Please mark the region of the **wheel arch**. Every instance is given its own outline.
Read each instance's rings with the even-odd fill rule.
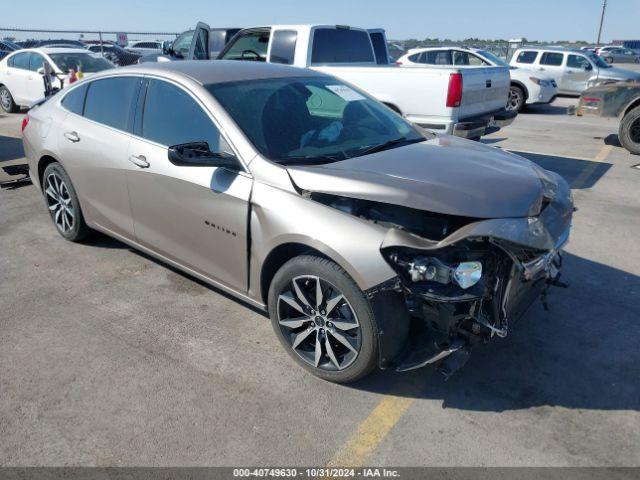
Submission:
[[[528,90],[525,85],[521,82],[517,80],[511,80],[510,84],[511,86],[515,86],[519,88],[523,91],[525,97],[525,101],[529,99],[529,94]]]
[[[640,107],[640,95],[639,97],[634,99],[630,104],[625,107],[622,113],[621,118],[623,117],[634,109],[638,107]]]
[[[272,248],[266,256],[261,266],[259,279],[260,285],[260,297],[264,304],[268,306],[268,294],[271,283],[278,270],[288,261],[296,257],[304,255],[312,255],[327,259],[334,262],[346,271],[354,280],[359,285],[358,279],[354,275],[355,271],[346,261],[333,252],[326,245],[319,245],[315,242],[311,242],[304,239],[297,239],[282,243]]]
[[[58,159],[49,154],[44,154],[39,158],[37,165],[37,175],[38,183],[42,189],[42,184],[44,172],[48,165],[52,163],[60,163]]]

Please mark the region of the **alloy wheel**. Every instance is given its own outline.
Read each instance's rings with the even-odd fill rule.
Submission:
[[[354,310],[344,295],[333,285],[317,276],[307,275],[293,278],[284,288],[278,297],[277,316],[281,331],[290,348],[306,363],[316,368],[329,371],[343,370],[353,363],[359,354],[362,341],[361,328]]]
[[[76,216],[68,188],[62,178],[57,173],[53,172],[46,177],[45,190],[46,200],[53,219],[56,226],[62,233],[66,233],[72,230]]]
[[[7,89],[3,89],[1,90],[0,91],[0,104],[5,111],[9,111],[11,107],[12,101],[10,94]]]
[[[509,91],[509,95],[507,104],[506,109],[510,111],[517,110],[520,105],[522,100],[520,91],[512,87]]]

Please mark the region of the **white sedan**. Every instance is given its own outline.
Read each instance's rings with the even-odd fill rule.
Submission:
[[[520,111],[530,104],[551,103],[557,94],[557,86],[555,81],[550,78],[532,70],[511,66],[505,61],[491,52],[479,49],[463,47],[432,47],[413,49],[399,59],[396,63],[403,67],[418,67],[428,65],[446,65],[460,67],[502,66],[510,68],[511,84],[506,109]]]
[[[50,67],[52,74],[50,79],[53,88],[61,89],[73,82],[75,78],[87,76],[100,71],[115,67],[115,65],[99,55],[83,49],[69,48],[45,48],[39,48],[18,50],[3,58],[0,62],[0,108],[7,113],[15,112],[21,107],[27,107],[45,96],[44,67],[46,62]]]

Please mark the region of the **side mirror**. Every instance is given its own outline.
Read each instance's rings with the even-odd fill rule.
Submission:
[[[240,162],[236,157],[229,153],[223,152],[211,152],[207,142],[191,142],[193,143],[182,144],[171,146],[168,150],[168,158],[171,163],[178,166],[195,166],[220,167],[235,171],[241,171],[242,167]]]
[[[585,65],[584,68],[585,71],[589,71],[593,70],[593,66],[589,63]]]
[[[37,69],[37,73],[40,75],[44,76],[45,75],[45,71],[44,67],[41,67]]]

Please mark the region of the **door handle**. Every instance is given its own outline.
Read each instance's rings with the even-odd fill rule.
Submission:
[[[537,70],[542,71],[546,70],[545,69],[541,67]]]
[[[146,159],[147,158],[143,155],[131,155],[129,158],[130,161],[136,165],[141,168],[147,168],[151,165],[150,164]]]
[[[80,137],[78,136],[77,132],[73,131],[71,132],[65,132],[64,135],[68,140],[74,143],[78,142],[80,141]]]

